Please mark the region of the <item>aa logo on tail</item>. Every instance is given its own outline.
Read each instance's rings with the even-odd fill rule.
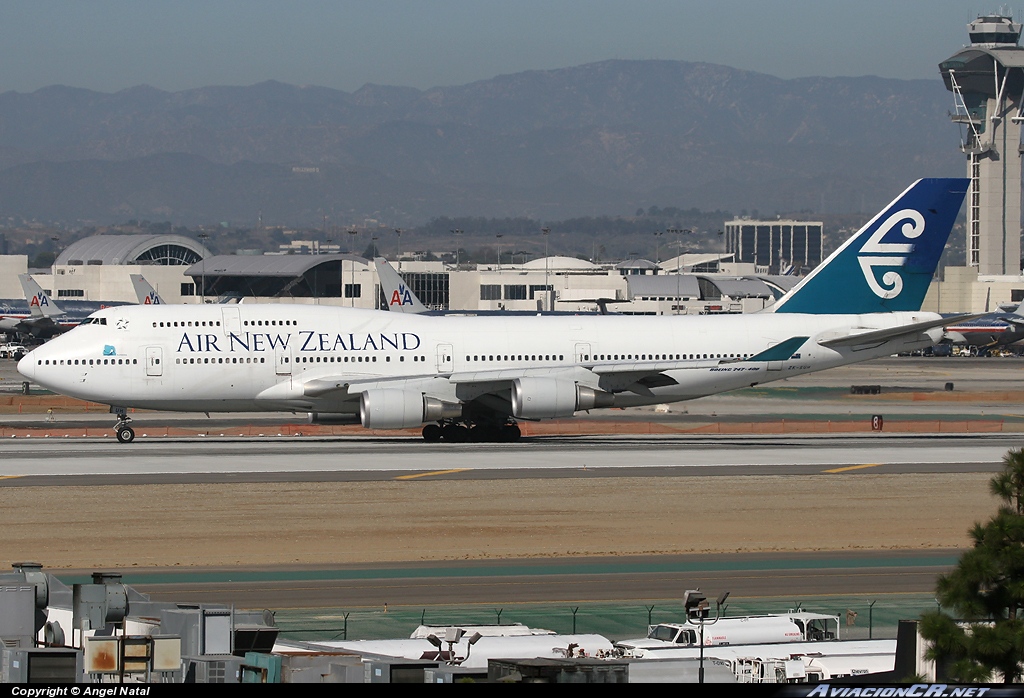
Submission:
[[[903,278],[898,271],[891,269],[878,276],[875,271],[876,267],[900,268],[906,263],[907,257],[914,249],[914,244],[882,242],[883,238],[901,222],[900,235],[909,240],[917,239],[925,230],[925,222],[922,213],[912,209],[903,209],[889,216],[869,238],[861,248],[857,258],[868,286],[875,295],[883,299],[892,299],[898,297],[904,288]]]
[[[47,297],[45,293],[41,292],[34,295],[30,302],[30,306],[34,306],[42,308],[48,306],[49,302]]]
[[[153,305],[160,304],[161,302],[158,296],[155,291],[150,291],[146,296],[142,304],[148,305],[152,304]]]
[[[412,296],[408,288],[404,285],[400,285],[397,289],[393,291],[389,306],[400,305],[400,306],[409,305],[413,305]]]

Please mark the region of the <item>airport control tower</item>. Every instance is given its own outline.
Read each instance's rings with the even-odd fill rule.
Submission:
[[[953,93],[955,108],[952,118],[961,125],[962,149],[967,156],[968,176],[971,181],[967,202],[967,266],[976,267],[981,275],[1020,275],[1021,195],[1021,124],[1024,120],[1024,51],[1018,44],[1022,25],[1005,16],[987,15],[968,24],[970,44],[939,65],[946,87]]]

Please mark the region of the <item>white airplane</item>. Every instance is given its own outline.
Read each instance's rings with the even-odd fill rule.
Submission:
[[[112,406],[119,415],[116,434],[122,443],[134,439],[125,408],[205,412],[266,411],[310,412],[312,418],[357,421],[370,430],[421,427],[426,441],[515,440],[521,433],[515,421],[567,417],[593,408],[624,407],[687,400],[929,346],[940,340],[943,325],[959,319],[919,310],[969,183],[967,179],[929,179],[913,184],[774,305],[772,313],[707,316],[536,316],[485,317],[430,316],[338,307],[278,304],[215,306],[123,306],[97,311],[73,331],[29,353],[17,366],[23,376],[57,392]]]
[[[132,283],[140,305],[159,305],[164,304],[164,302],[153,287],[149,283],[142,274],[131,274],[130,279]]]

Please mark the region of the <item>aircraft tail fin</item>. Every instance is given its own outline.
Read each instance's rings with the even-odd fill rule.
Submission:
[[[130,278],[137,296],[140,305],[151,305],[164,304],[164,302],[149,282],[141,274],[131,274]]]
[[[393,267],[383,258],[374,258],[374,262],[388,311],[412,314],[421,314],[428,310],[420,301]]]
[[[48,318],[59,317],[66,314],[52,300],[47,292],[42,289],[28,274],[20,274],[19,279],[28,302],[31,315],[36,318]]]
[[[775,304],[773,312],[821,314],[854,314],[919,310],[969,185],[968,179],[951,178],[947,179],[921,179],[913,184],[833,253]]]

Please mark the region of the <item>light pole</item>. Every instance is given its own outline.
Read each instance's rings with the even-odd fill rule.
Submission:
[[[60,237],[56,235],[50,237],[54,247],[54,261],[51,268],[51,272],[53,281],[52,286],[53,299],[55,303],[59,297],[57,281],[57,260],[60,250]]]
[[[545,305],[547,310],[552,310],[551,298],[552,294],[549,282],[549,257],[548,253],[549,249],[548,245],[549,241],[550,228],[544,226],[541,230],[545,243],[545,289],[546,301]]]
[[[201,261],[201,303],[205,305],[205,254],[204,254]],[[205,251],[205,242],[210,236],[206,232],[201,232],[197,236],[200,240]]]
[[[684,606],[687,622],[693,624],[695,617],[699,623],[700,633],[700,641],[699,676],[698,683],[704,684],[704,625],[713,625],[720,620],[722,607],[729,595],[728,591],[722,593],[716,600],[716,615],[714,621],[707,621],[709,603],[705,596],[698,590],[685,591],[684,598]]]
[[[379,236],[375,235],[371,235],[371,260],[374,260],[381,255],[377,246],[377,241],[379,240]],[[381,306],[381,292],[379,288],[375,288],[376,292],[374,302],[374,308],[378,310],[383,310],[387,308]]]
[[[352,243],[350,243],[350,267],[351,271],[350,274],[351,278],[350,293],[350,306],[354,307],[355,288],[354,279],[354,254],[352,251]],[[346,232],[351,236],[350,239],[354,241],[354,237],[358,235],[358,231],[354,229],[350,229]]]
[[[674,304],[675,314],[679,315],[679,310],[681,291],[681,280],[680,276],[681,268],[682,244],[679,236],[686,230],[675,228],[670,228],[665,231],[671,234],[675,234],[676,238],[675,245],[677,253],[676,259],[677,263],[676,273],[677,283],[677,289],[676,301]]]
[[[504,235],[500,233],[496,235],[497,243],[497,270],[500,271],[501,267],[500,268],[501,256],[501,250],[500,243],[502,236]]]
[[[396,261],[399,261],[401,253],[401,237],[404,231],[402,228],[397,228],[393,230],[397,234],[399,243],[399,250],[396,256]]]
[[[461,229],[451,229],[450,232],[455,236],[456,246],[456,263],[455,267],[458,271],[460,263],[460,238],[464,231]]]
[[[653,235],[656,237],[656,265],[660,265],[660,238],[664,235],[664,231],[654,231]]]

